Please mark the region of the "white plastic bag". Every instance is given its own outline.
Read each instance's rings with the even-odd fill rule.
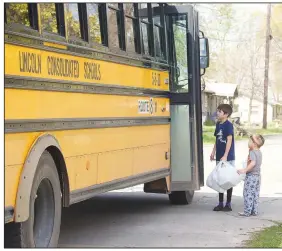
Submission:
[[[206,184],[207,186],[220,193],[224,193],[226,191],[218,185],[217,178],[217,174],[218,166],[216,166],[210,174],[207,179]]]
[[[229,163],[227,162],[221,162],[223,161],[219,162],[217,172],[217,181],[219,186],[224,189],[227,190],[237,185],[242,181],[242,177],[244,177],[237,173],[237,169]]]

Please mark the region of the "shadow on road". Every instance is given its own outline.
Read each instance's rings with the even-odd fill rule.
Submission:
[[[282,220],[280,210],[282,207],[282,198],[265,197],[261,198],[261,213],[259,217],[253,217],[245,219],[240,218],[236,212],[243,210],[243,198],[239,196],[233,196],[233,212],[228,213],[211,211],[213,207],[217,202],[217,194],[197,192],[195,196],[194,201],[191,205],[183,206],[170,205],[167,195],[151,194],[146,194],[141,192],[127,193],[114,192],[102,195],[81,203],[72,206],[63,211],[60,242],[60,247],[214,247],[239,246],[242,240],[246,240],[246,233],[272,224],[271,220]],[[232,239],[224,245],[222,241],[224,236]],[[177,239],[184,236],[189,239],[180,241]],[[202,235],[205,238],[199,239],[198,235]],[[174,234],[174,239],[170,237]],[[240,236],[236,240],[236,235]]]

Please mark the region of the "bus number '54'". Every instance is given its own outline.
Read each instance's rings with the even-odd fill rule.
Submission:
[[[152,85],[156,86],[160,86],[161,84],[160,73],[152,72]]]

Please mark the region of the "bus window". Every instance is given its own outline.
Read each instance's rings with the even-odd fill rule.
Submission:
[[[142,22],[141,25],[142,38],[143,52],[144,54],[149,55],[149,42],[148,37],[149,29],[149,25],[145,23]]]
[[[70,3],[72,4],[65,4],[66,25],[67,29],[67,34],[69,38],[77,38],[81,39],[82,37],[81,32],[81,28],[79,19],[79,15],[78,4],[74,3]]]
[[[155,25],[154,28],[154,35],[155,49],[155,53],[157,57],[162,57],[163,55],[162,56],[161,46],[161,42],[160,27],[159,27]]]
[[[102,42],[101,29],[100,25],[99,8],[99,4],[87,3],[88,24],[89,29],[89,33],[90,37],[89,41],[92,42],[101,44]]]
[[[189,91],[189,85],[190,83],[188,71],[188,63],[187,36],[187,22],[186,15],[181,15],[177,16],[172,16],[172,30],[174,37],[174,50],[175,50],[174,54],[175,60],[177,64],[175,66],[177,70],[177,75],[176,73],[175,77],[172,89],[173,92],[184,93],[188,93]]]
[[[109,20],[108,27],[108,31],[109,47],[113,48],[112,47],[124,49],[124,47],[122,43],[122,36],[123,36],[122,32],[121,13],[120,6],[117,4],[109,4],[108,11],[108,22]]]
[[[46,32],[53,33],[59,33],[59,30],[57,20],[57,12],[56,8],[55,3],[41,3],[40,6],[40,10],[41,22],[42,30]]]
[[[141,34],[142,52],[143,54],[148,55],[153,54],[151,53],[149,37],[150,31],[150,25],[148,13],[148,4],[142,4],[144,3],[140,4],[139,5],[139,16],[141,20]]]
[[[137,20],[136,13],[135,9],[134,4],[123,4],[124,11],[125,15],[125,27],[126,43],[126,47],[127,51],[133,52],[137,52]]]
[[[163,9],[163,5],[161,4],[154,4],[152,3],[153,18],[154,30],[154,34],[155,52],[155,56],[165,59],[165,39],[160,39],[165,37],[164,30],[164,25],[163,14],[164,16]],[[154,11],[154,8],[157,8],[155,7],[159,8],[159,11]]]
[[[124,13],[128,16],[135,17],[135,15],[134,4],[129,4],[125,3],[124,5],[123,3]]]
[[[9,24],[13,23],[22,24],[26,26],[31,26],[29,15],[29,11],[28,4],[10,3],[5,3],[6,17],[8,25]]]
[[[118,4],[113,3],[109,3],[109,7],[116,8],[114,9],[119,9],[119,8]]]

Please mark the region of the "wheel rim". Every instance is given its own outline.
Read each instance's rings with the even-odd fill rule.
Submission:
[[[34,217],[33,232],[35,247],[48,247],[52,236],[54,223],[55,210],[54,195],[52,186],[49,180],[45,178],[41,182],[38,188],[34,204]]]

